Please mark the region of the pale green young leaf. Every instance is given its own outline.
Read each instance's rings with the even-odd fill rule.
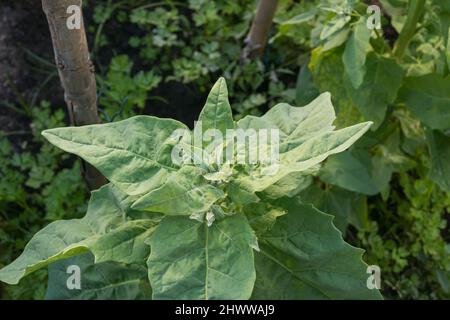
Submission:
[[[227,129],[234,129],[235,125],[232,114],[231,106],[230,106],[228,98],[228,91],[225,79],[221,77],[214,85],[209,94],[204,107],[199,116],[197,126],[194,129],[194,135],[199,135],[201,138],[203,133],[210,129],[217,130],[225,137]],[[206,146],[208,143],[204,141],[201,145]],[[198,124],[201,123],[201,128]]]
[[[318,11],[315,7],[314,9],[309,10],[295,16],[287,20],[283,21],[281,21],[278,25],[278,31],[276,35],[272,38],[271,37],[270,42],[274,42],[277,39],[281,37],[293,29],[297,29],[303,24],[305,24],[311,21],[316,15]]]
[[[320,135],[315,136],[293,149],[285,153],[280,156],[280,162],[283,164],[293,164],[294,166],[293,171],[302,171],[308,169],[324,160],[330,155],[342,152],[349,148],[352,145],[365,133],[366,133],[372,124],[372,122],[365,122],[342,129],[325,133]]]
[[[307,171],[324,161],[328,156],[345,151],[363,135],[370,128],[371,122],[366,122],[343,129],[324,133],[317,135],[296,147],[280,155],[280,162],[272,174],[264,174],[264,168],[255,170],[250,174],[240,176],[235,179],[234,183],[238,188],[252,192],[261,192],[273,185],[291,173]]]
[[[238,127],[245,130],[252,129],[278,129],[280,140],[280,152],[285,152],[297,146],[316,135],[333,130],[334,126],[332,124],[336,117],[329,93],[323,93],[306,106],[302,107],[294,107],[284,103],[278,104],[272,108],[263,116],[259,118],[252,116],[248,116],[242,119],[238,123]]]

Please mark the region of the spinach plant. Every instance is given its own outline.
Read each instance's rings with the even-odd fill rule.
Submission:
[[[370,121],[334,131],[335,113],[328,93],[324,93],[305,107],[294,107],[281,103],[261,117],[249,116],[234,122],[225,81],[222,77],[213,87],[193,131],[193,140],[188,128],[178,121],[147,116],[137,116],[116,123],[52,129],[43,132],[44,137],[63,150],[76,154],[96,167],[109,179],[110,183],[93,192],[85,218],[53,222],[36,234],[27,245],[21,256],[0,271],[0,281],[15,285],[25,276],[50,264],[49,285],[46,298],[111,299],[333,299],[371,299],[382,298],[378,291],[368,289],[366,267],[361,258],[363,251],[345,243],[332,221],[333,217],[301,202],[298,195],[324,159],[348,148],[370,128]],[[275,171],[272,163],[210,162],[211,155],[229,147],[230,140],[210,146],[203,133],[211,129],[225,134],[231,130],[245,132],[247,140],[260,129],[270,129],[279,132],[278,161]],[[81,286],[70,287],[67,272],[70,266],[77,266],[81,272]],[[256,151],[267,149],[268,144],[259,144]],[[250,149],[243,152],[248,155],[256,149]],[[175,161],[177,154],[183,161]],[[198,136],[203,137],[199,145]]]

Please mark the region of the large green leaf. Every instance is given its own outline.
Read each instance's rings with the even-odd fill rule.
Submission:
[[[133,200],[109,184],[97,191],[93,192],[86,215],[83,219],[64,220],[53,222],[34,235],[25,248],[23,253],[13,262],[0,271],[0,280],[10,284],[16,284],[25,276],[53,262],[80,254],[91,250],[96,257],[96,262],[109,261],[114,261],[126,263],[143,263],[149,254],[149,247],[143,243],[143,238],[148,238],[158,221],[157,216],[152,219],[142,220],[131,220],[126,215]]]
[[[352,86],[346,74],[344,65],[341,57],[343,52],[341,48],[327,52],[322,51],[317,49],[313,51],[309,66],[313,76],[314,82],[321,92],[328,91],[331,93],[333,103],[336,108],[337,118],[334,124],[335,124],[337,128],[342,128],[365,120],[356,106],[355,106],[351,96]]]
[[[303,203],[311,203],[318,209],[334,216],[333,224],[343,233],[346,231],[348,224],[351,224],[358,228],[366,227],[368,223],[367,208],[365,204],[365,197],[359,194],[347,191],[338,187],[328,187],[324,190],[315,184],[309,187],[300,193],[299,197]]]
[[[263,234],[272,228],[275,224],[278,217],[286,214],[286,211],[276,206],[273,206],[265,202],[258,203],[253,203],[249,205],[243,207],[243,211],[247,218],[251,226],[255,232],[257,236]]]
[[[114,262],[104,262],[94,264],[94,256],[89,253],[80,255],[53,263],[49,267],[49,274],[47,291],[45,298],[49,300],[128,300],[151,299],[151,288],[148,282],[146,266],[136,265],[126,265]],[[72,273],[66,273],[70,266],[74,266],[79,267],[81,289],[68,288],[67,283]]]
[[[262,166],[254,170],[240,174],[238,178],[231,183],[229,194],[233,201],[245,203],[258,200],[253,198],[252,193],[261,192],[270,187],[274,188],[279,180],[281,185],[286,184],[290,191],[295,192],[296,188],[291,188],[292,184],[289,180],[303,180],[300,176],[290,174],[310,170],[324,160],[330,155],[341,152],[349,147],[367,131],[371,123],[364,123],[336,131],[332,131],[334,128],[332,124],[335,118],[334,110],[329,93],[324,93],[308,105],[300,108],[290,106],[286,104],[280,104],[274,107],[262,117],[247,116],[238,122],[238,127],[244,130],[267,128],[279,130],[280,144],[280,162],[276,169],[269,174],[267,167]],[[276,193],[277,190],[268,190],[269,194]]]
[[[434,130],[427,130],[426,135],[431,157],[431,170],[429,176],[431,180],[435,181],[444,191],[450,192],[450,137],[438,131]]]
[[[254,259],[252,246],[255,240],[253,232],[245,217],[240,213],[215,222],[209,228],[206,224],[184,217],[165,217],[149,240],[151,247],[151,254],[148,261],[149,277],[153,291],[153,299],[248,299],[252,292],[255,279]]]
[[[409,108],[413,114],[429,127],[433,129],[442,130],[450,128],[450,77],[444,78],[440,75],[436,74],[430,74],[419,77],[411,77],[405,78],[404,84],[399,95]]]
[[[366,65],[367,71],[361,86],[357,90],[350,89],[351,96],[353,101],[366,119],[374,122],[373,130],[377,129],[384,119],[388,105],[393,103],[401,86],[404,75],[403,69],[399,66],[395,60],[378,56],[374,53],[370,53],[367,57],[367,61]]]
[[[94,166],[120,189],[131,195],[141,194],[155,188],[163,181],[168,171],[175,170],[176,166],[172,163],[171,154],[173,147],[177,142],[173,135],[176,129],[188,129],[182,123],[169,119],[161,119],[149,116],[137,116],[129,119],[113,123],[75,127],[59,128],[47,130],[42,133],[50,142],[65,151],[76,154]]]
[[[380,299],[382,295],[376,290],[369,290],[366,285],[368,277],[366,270],[367,266],[361,259],[363,250],[353,247],[344,242],[340,232],[332,225],[332,216],[323,213],[309,205],[300,204],[296,199],[283,200],[283,206],[288,213],[278,218],[275,226],[259,238],[260,252],[255,253],[255,264],[257,272],[257,277],[252,298],[257,299]]]
[[[34,235],[25,248],[23,253],[13,262],[0,270],[0,281],[10,284],[18,284],[23,277],[33,272],[46,266],[52,262],[79,254],[83,253],[88,251],[88,243],[82,242],[91,237],[92,235],[89,225],[83,223],[78,220],[71,220],[69,221],[59,221],[52,223]]]
[[[363,82],[364,77],[366,73],[366,68],[365,64],[366,60],[367,52],[370,46],[370,39],[372,31],[366,26],[366,18],[362,17],[359,22],[355,25],[354,29],[347,42],[344,53],[342,57],[346,73],[355,90],[359,88]]]
[[[373,180],[368,167],[350,152],[344,152],[330,157],[320,171],[319,177],[325,182],[348,190],[368,195],[376,195],[379,191],[376,184]]]
[[[157,224],[157,220],[143,219],[128,221],[118,227],[105,234],[98,237],[89,248],[91,252],[95,255],[95,262],[112,261],[124,263],[141,263],[147,259],[149,254],[149,247],[143,243],[153,232]]]
[[[224,193],[219,189],[211,185],[203,177],[204,171],[199,168],[191,166],[185,166],[177,172],[171,174],[165,183],[159,188],[152,191],[135,202],[132,207],[136,209],[162,213],[170,215],[190,215],[194,213],[206,211],[213,203],[219,199],[224,197]]]
[[[308,67],[309,61],[307,61],[301,68],[297,78],[296,89],[296,93],[295,100],[298,105],[305,105],[313,101],[317,97],[319,96],[320,92],[314,84],[313,79],[311,72]]]

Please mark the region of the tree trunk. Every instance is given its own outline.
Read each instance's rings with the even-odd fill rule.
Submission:
[[[265,49],[268,39],[270,29],[272,25],[277,6],[277,0],[260,0],[257,9],[256,14],[254,19],[249,33],[246,38],[245,43],[241,56],[241,60],[252,58],[260,57],[263,53]]]
[[[42,0],[42,6],[47,18],[53,43],[54,53],[61,83],[65,92],[65,98],[70,118],[71,124],[77,126],[101,123],[97,111],[97,97],[94,67],[90,59],[82,15],[81,16],[82,0]],[[82,161],[82,175],[91,190],[96,189],[108,182],[97,170],[86,162]],[[67,24],[68,19],[75,13],[68,11],[68,8],[74,5],[80,7],[80,28],[70,29]]]

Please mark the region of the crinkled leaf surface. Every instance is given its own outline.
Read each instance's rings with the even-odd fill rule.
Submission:
[[[211,185],[208,181],[203,178],[204,170],[191,166],[185,166],[177,172],[171,174],[165,183],[159,188],[152,191],[135,202],[132,207],[135,209],[152,211],[172,215],[189,215],[196,212],[202,212],[206,210],[217,200],[224,197],[224,193],[219,189]]]
[[[126,265],[114,262],[104,262],[95,264],[93,255],[89,253],[84,254],[52,263],[49,267],[49,274],[47,291],[45,298],[49,300],[134,300],[151,299],[151,288],[148,281],[146,267],[141,265]],[[68,289],[67,282],[72,273],[66,273],[70,266],[76,266],[80,268],[80,289]]]
[[[353,247],[344,242],[340,232],[332,225],[332,216],[322,213],[310,205],[304,205],[293,199],[285,199],[283,205],[288,213],[278,218],[275,226],[259,238],[260,252],[255,252],[255,263],[257,274],[254,291],[252,297],[254,299],[380,299],[382,295],[376,290],[369,290],[366,285],[367,278],[366,265],[361,259],[363,251]]]
[[[250,175],[244,175],[237,178],[236,182],[241,188],[255,192],[260,192],[264,190],[289,174],[295,172],[299,172],[308,170],[325,160],[329,156],[343,151],[350,147],[355,142],[369,129],[371,122],[359,124],[351,127],[318,135],[308,140],[297,147],[286,152],[280,155],[280,163],[275,174],[265,174],[261,171],[257,171]]]
[[[252,246],[255,240],[253,231],[244,215],[238,214],[214,222],[210,227],[203,223],[184,217],[165,217],[150,238],[151,252],[148,262],[149,277],[153,291],[153,299],[195,299],[199,300],[220,299],[248,299],[251,295],[255,279],[254,259]]]
[[[42,133],[51,143],[65,151],[76,154],[97,168],[101,173],[118,187],[130,195],[139,195],[156,187],[163,181],[168,171],[176,169],[171,159],[171,151],[177,142],[172,135],[176,129],[188,129],[185,125],[177,121],[169,119],[162,119],[150,116],[137,116],[122,121],[106,124],[77,127],[58,128],[47,130]]]
[[[294,107],[284,103],[279,104],[270,109],[265,115],[259,118],[254,116],[246,116],[237,123],[238,127],[242,129],[278,129],[280,140],[280,152],[283,153],[301,144],[314,136],[333,130],[334,126],[332,124],[336,117],[329,93],[323,93],[306,106],[302,107]]]
[[[242,174],[232,183],[229,193],[233,200],[241,198],[243,204],[255,201],[253,193],[261,192],[294,173],[310,170],[319,164],[329,156],[347,149],[369,129],[371,122],[363,123],[335,131],[332,124],[335,119],[335,115],[329,93],[324,93],[308,105],[304,107],[293,107],[286,104],[279,104],[272,108],[268,113],[261,117],[247,116],[238,122],[238,127],[244,130],[267,128],[280,130],[280,160],[271,174],[267,174],[267,167],[263,166]],[[299,178],[299,176],[290,176],[290,180]]]

